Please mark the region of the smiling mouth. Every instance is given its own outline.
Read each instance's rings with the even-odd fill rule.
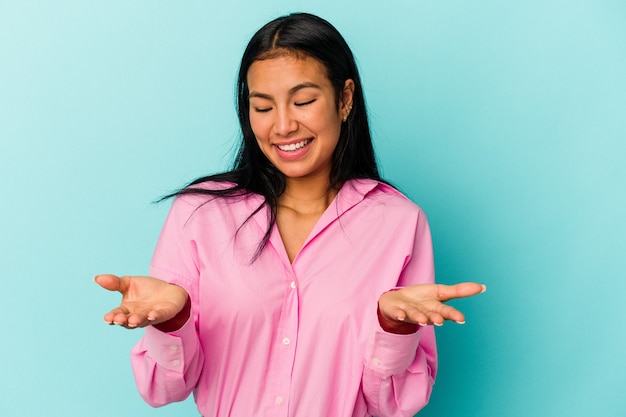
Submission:
[[[306,146],[313,141],[311,140],[313,139],[306,139],[299,142],[286,145],[276,145],[281,151],[290,152],[296,151]]]

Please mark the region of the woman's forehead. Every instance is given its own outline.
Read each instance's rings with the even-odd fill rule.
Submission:
[[[279,56],[279,57],[255,61],[248,70],[247,78],[249,89],[251,93],[255,90],[274,89],[286,88],[290,89],[297,85],[303,84],[316,85],[320,87],[330,86],[330,82],[326,74],[325,68],[320,62],[313,58],[306,56],[302,58],[291,56]]]

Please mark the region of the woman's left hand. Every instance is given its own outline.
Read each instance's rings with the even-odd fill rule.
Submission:
[[[433,324],[439,326],[443,324],[446,319],[462,324],[466,321],[463,313],[452,307],[443,303],[452,299],[472,296],[486,291],[485,285],[472,282],[453,285],[431,284],[419,284],[384,293],[380,298],[378,303],[379,311],[379,320],[383,329],[396,333],[407,333],[403,331],[395,332],[394,328],[399,328],[417,324],[422,326]]]

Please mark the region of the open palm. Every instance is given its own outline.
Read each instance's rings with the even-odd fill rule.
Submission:
[[[153,277],[141,276],[128,276],[118,277],[114,275],[104,274],[95,276],[94,281],[107,290],[120,292],[123,296],[120,305],[104,315],[104,319],[106,323],[119,325],[129,328],[144,327],[148,325],[155,325],[173,319],[185,306],[188,299],[188,293],[182,288]]]
[[[445,320],[449,320],[464,324],[465,319],[464,315],[453,307],[443,303],[452,299],[472,296],[484,292],[487,288],[479,283],[468,282],[454,285],[428,284],[415,285],[384,293],[379,300],[379,310],[385,319],[417,324],[422,325],[442,325]]]

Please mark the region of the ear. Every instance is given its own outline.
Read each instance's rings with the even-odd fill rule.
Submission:
[[[355,89],[355,82],[351,79],[345,80],[344,86],[340,100],[340,106],[339,110],[343,121],[346,121],[352,109],[354,93]]]

